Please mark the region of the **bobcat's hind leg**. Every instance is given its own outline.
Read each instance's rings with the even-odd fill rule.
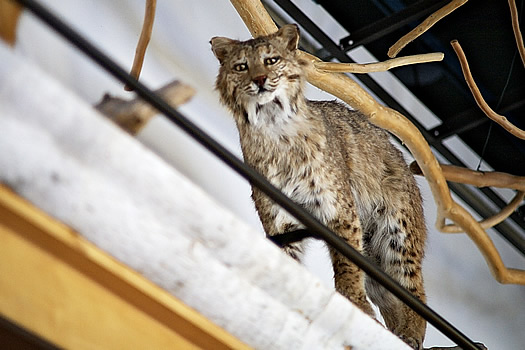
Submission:
[[[423,250],[426,230],[423,222],[419,219],[411,220],[404,215],[389,218],[385,217],[384,225],[379,220],[378,225],[369,228],[376,230],[365,235],[365,243],[367,254],[377,262],[382,269],[416,297],[425,303],[426,299],[423,283],[422,268]],[[416,350],[423,349],[423,342],[426,330],[426,321],[411,309],[372,279],[367,278],[366,285],[367,293],[373,303],[378,306],[388,328]]]
[[[402,302],[375,282],[371,280],[367,280],[366,285],[368,294],[373,303],[378,306],[388,329],[397,335],[415,350],[422,350],[426,329],[426,321]],[[425,300],[420,295],[419,299]]]

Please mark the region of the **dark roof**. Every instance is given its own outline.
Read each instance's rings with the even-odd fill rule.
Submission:
[[[385,103],[398,110],[414,122],[420,129],[427,140],[448,162],[458,165],[465,165],[463,161],[441,142],[456,134],[460,138],[489,165],[497,171],[525,176],[525,141],[515,137],[487,118],[476,104],[462,74],[459,62],[450,44],[451,40],[458,39],[467,57],[472,74],[486,102],[497,112],[505,116],[519,128],[525,129],[525,69],[518,52],[512,29],[508,1],[481,1],[468,2],[440,21],[427,32],[404,48],[398,56],[436,52],[445,52],[444,62],[408,66],[391,70],[394,75],[423,103],[441,120],[441,125],[427,130],[383,89],[366,75],[359,75],[359,79],[372,89]],[[408,0],[404,1],[358,0],[316,0],[324,9],[351,34],[344,38],[330,38],[297,7],[288,0],[275,0],[305,31],[309,32],[324,48],[314,53],[325,59],[335,58],[341,61],[352,62],[345,52],[362,44],[380,61],[388,59],[387,54],[389,47],[432,13],[451,1]],[[495,211],[484,203],[488,201],[501,208],[507,204],[499,195],[487,188],[477,191],[467,186],[451,184],[451,188],[485,218]],[[508,222],[499,225],[495,228],[525,255],[525,222],[523,212],[517,212],[510,218],[522,229],[509,226]],[[516,0],[518,12],[522,14],[525,0]],[[522,29],[524,20],[521,15],[520,22]]]

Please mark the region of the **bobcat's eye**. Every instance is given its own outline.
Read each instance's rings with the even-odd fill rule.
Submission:
[[[234,70],[238,72],[244,71],[248,69],[248,65],[245,63],[241,63],[234,65]]]
[[[264,59],[264,63],[267,65],[272,65],[276,63],[280,60],[280,57],[278,56],[274,57]]]

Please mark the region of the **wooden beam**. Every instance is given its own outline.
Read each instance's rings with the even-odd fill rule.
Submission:
[[[120,263],[84,239],[70,228],[51,218],[0,184],[0,292],[0,315],[38,334],[49,341],[63,348],[134,349],[144,348],[159,349],[249,349],[246,345],[134,271]]]
[[[129,100],[124,99],[105,94],[101,101],[95,105],[96,109],[118,125],[124,130],[132,135],[137,135],[155,115],[160,113],[139,97]],[[195,95],[196,91],[190,86],[178,81],[174,81],[154,91],[157,94],[166,101],[174,108],[176,108],[190,100]]]

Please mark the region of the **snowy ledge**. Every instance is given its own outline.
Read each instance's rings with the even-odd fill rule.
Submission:
[[[44,73],[0,43],[0,174],[0,181],[37,206],[74,229],[90,241],[163,288],[250,346],[260,349],[341,349],[349,345],[353,350],[368,349],[384,350],[409,349],[403,342],[281,252],[272,244],[214,201],[205,193],[150,151],[106,120],[89,106]]]

